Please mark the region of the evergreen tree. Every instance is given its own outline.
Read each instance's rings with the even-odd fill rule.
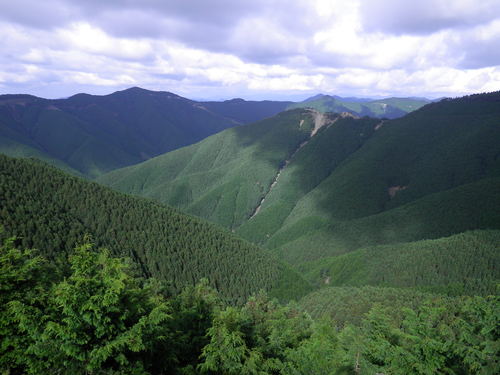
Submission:
[[[59,374],[147,374],[149,370],[169,362],[168,342],[171,338],[164,328],[170,316],[170,307],[156,291],[154,285],[143,285],[131,272],[130,265],[122,259],[112,258],[107,250],[94,250],[90,244],[84,244],[76,249],[69,259],[71,266],[71,274],[68,278],[57,283],[48,291],[47,305],[42,308],[18,300],[8,303],[21,330],[31,341],[27,351],[30,357],[27,363],[28,372],[34,374],[44,373],[57,370]]]

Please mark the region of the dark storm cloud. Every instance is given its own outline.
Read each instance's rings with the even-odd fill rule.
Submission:
[[[246,2],[222,0],[205,1],[201,0],[191,1],[165,0],[80,0],[18,0],[14,1],[0,1],[0,18],[11,22],[15,22],[30,27],[47,28],[60,26],[78,19],[91,21],[107,13],[120,13],[126,11],[152,12],[157,19],[167,18],[180,19],[186,19],[198,24],[211,23],[221,25],[230,25],[238,21],[238,19],[259,10],[260,6],[265,2],[261,0]],[[143,25],[146,29],[151,25]],[[137,31],[140,36],[140,30]]]

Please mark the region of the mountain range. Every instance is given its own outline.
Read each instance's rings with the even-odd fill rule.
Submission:
[[[236,99],[219,102],[199,102],[190,100],[169,92],[150,91],[136,87],[102,96],[78,94],[65,99],[50,100],[27,95],[0,95],[0,151],[11,156],[39,158],[74,174],[93,178],[117,168],[131,165],[196,142],[225,129],[267,118],[295,105],[314,105],[312,101],[300,103],[273,101],[248,101]],[[365,114],[355,102],[341,102],[347,106],[341,109],[361,115]],[[397,113],[403,114],[414,108],[409,104]],[[338,110],[334,105],[325,110]],[[399,99],[404,103],[408,99]],[[382,115],[384,111],[376,113]]]

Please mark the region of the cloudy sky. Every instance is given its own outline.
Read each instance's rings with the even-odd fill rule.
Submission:
[[[222,99],[236,97],[255,99],[300,99],[320,92],[348,96],[456,96],[468,93],[500,90],[500,0],[492,0],[173,0],[0,0],[0,93],[27,93],[50,98],[64,97],[80,92],[103,94],[133,86],[174,92],[190,98]]]

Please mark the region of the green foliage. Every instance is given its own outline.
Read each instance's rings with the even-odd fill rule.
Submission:
[[[18,291],[12,291],[28,269],[39,266],[39,258],[32,258],[29,252],[21,252],[11,248],[9,241],[2,251],[2,259],[15,258],[17,262],[9,264],[2,262],[2,284],[7,289],[6,300],[7,313],[11,323],[15,321],[19,338],[13,352],[28,373],[36,374],[54,371],[65,374],[96,373],[144,374],[161,364],[164,369],[169,367],[167,342],[171,339],[164,323],[170,318],[170,307],[156,291],[154,284],[144,285],[133,275],[129,264],[118,258],[111,258],[107,250],[94,251],[89,243],[79,246],[70,257],[71,272],[69,276],[50,285],[41,283],[45,275],[33,272],[30,276],[38,281],[38,288]],[[13,369],[12,364],[2,362],[2,370]],[[17,274],[17,283],[8,283],[12,273]],[[16,338],[13,333],[6,335],[7,339]],[[39,295],[34,299],[30,296],[35,292]]]
[[[2,339],[0,345],[0,372],[9,369],[14,373],[20,372],[26,356],[25,349],[29,342],[14,322],[14,316],[7,306],[11,301],[31,305],[43,304],[46,297],[45,291],[48,281],[46,270],[47,265],[40,256],[36,256],[34,250],[20,250],[15,245],[15,239],[11,238],[5,241],[0,247],[0,335]]]
[[[229,307],[219,313],[214,319],[212,327],[206,332],[211,341],[203,350],[202,357],[203,361],[199,367],[203,373],[232,374],[272,374],[284,369],[287,351],[296,348],[305,338],[310,336],[312,321],[293,306],[282,307],[272,302],[263,293],[249,299],[246,305],[240,309]]]
[[[313,318],[318,319],[326,316],[336,323],[337,326],[343,327],[349,324],[359,326],[365,314],[367,313],[377,304],[391,309],[394,313],[401,312],[403,308],[408,308],[415,309],[423,303],[423,301],[433,299],[444,299],[449,298],[442,295],[433,295],[409,288],[398,288],[366,286],[360,287],[336,287],[328,286],[312,292],[305,296],[299,301],[299,305],[310,314]]]
[[[0,278],[2,305],[0,321],[3,336],[0,369],[3,373],[120,374],[265,374],[274,375],[379,373],[396,374],[497,374],[500,364],[500,301],[498,296],[427,298],[417,295],[418,302],[395,304],[384,300],[385,306],[373,304],[365,311],[352,311],[363,318],[354,325],[337,323],[327,317],[316,321],[295,304],[281,305],[271,300],[262,292],[252,297],[241,307],[225,306],[205,280],[195,287],[190,287],[168,301],[159,294],[159,285],[153,280],[146,282],[135,277],[130,263],[122,259],[112,258],[107,250],[97,250],[88,244],[80,245],[69,258],[70,270],[65,277],[55,276],[43,259],[26,250],[19,250],[9,240],[1,248]]]
[[[0,195],[4,198],[0,212],[0,219],[7,233],[18,234],[21,246],[29,248],[36,247],[43,254],[53,259],[62,253],[69,253],[85,234],[90,234],[98,247],[107,247],[114,255],[124,255],[133,259],[144,276],[153,276],[168,286],[171,293],[178,293],[184,286],[193,285],[202,278],[207,278],[211,286],[219,290],[226,300],[243,303],[247,296],[261,289],[269,291],[272,295],[284,299],[299,298],[312,288],[296,272],[250,243],[237,238],[226,230],[145,199],[126,196],[95,184],[66,175],[38,162],[11,159],[0,155]],[[283,289],[284,282],[294,285],[294,289]]]
[[[311,374],[320,375],[328,375],[333,373],[342,374],[342,363],[338,345],[339,338],[335,328],[328,319],[313,325],[312,334],[307,339],[303,340],[299,346],[293,349],[288,349],[286,353],[286,362],[283,368],[282,374],[299,375],[307,375]]]
[[[498,326],[500,314],[498,297],[475,298],[458,299],[453,303],[425,304],[415,311],[408,309],[404,310],[404,319],[399,322],[392,321],[387,311],[377,307],[370,311],[363,323],[364,345],[363,355],[368,362],[381,368],[389,373],[422,374],[450,373],[455,374],[495,374],[499,368],[499,343]],[[474,318],[469,315],[473,309]]]
[[[190,374],[196,372],[195,368],[202,353],[203,348],[210,342],[206,334],[211,326],[215,315],[222,308],[223,303],[216,291],[209,287],[208,280],[203,279],[195,286],[188,286],[180,293],[169,301],[172,308],[171,317],[169,321],[169,327],[172,332],[175,339],[171,349],[176,359],[176,366],[181,374]]]

